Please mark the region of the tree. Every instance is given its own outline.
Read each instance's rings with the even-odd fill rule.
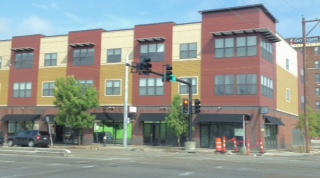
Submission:
[[[320,114],[319,112],[315,112],[312,108],[308,107],[307,108],[308,115],[309,121],[309,134],[311,138],[315,138],[320,136]],[[301,114],[300,117],[300,119],[297,125],[297,128],[301,129],[305,134],[305,118],[304,114]]]
[[[81,140],[82,132],[84,128],[93,128],[95,120],[95,116],[91,115],[88,111],[91,109],[99,106],[98,93],[96,89],[92,86],[83,85],[72,76],[65,77],[59,78],[55,81],[56,90],[54,92],[55,99],[54,102],[55,106],[59,109],[59,114],[54,118],[58,125],[62,125],[70,127],[75,131],[78,136],[78,143],[81,144]]]
[[[179,94],[175,95],[173,99],[171,108],[169,112],[169,115],[167,119],[168,126],[174,131],[177,137],[177,142],[180,149],[180,140],[181,136],[187,135],[186,134],[188,130],[188,116],[184,114],[183,115],[182,106],[182,100]]]

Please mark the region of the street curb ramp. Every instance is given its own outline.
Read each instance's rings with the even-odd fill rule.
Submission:
[[[4,147],[0,147],[0,154],[6,154],[25,155],[29,155],[54,156],[68,157],[72,152],[70,150],[66,149],[61,149],[43,148],[25,147],[7,147],[9,148]]]

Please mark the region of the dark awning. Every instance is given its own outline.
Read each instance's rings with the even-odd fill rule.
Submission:
[[[68,45],[74,48],[83,47],[90,47],[95,46],[95,44],[90,42],[86,42],[88,43],[78,43],[70,44]]]
[[[168,117],[168,114],[166,113],[141,113],[138,119],[140,121],[165,121],[166,117]]]
[[[54,118],[58,115],[52,114],[48,114],[44,116],[42,120],[42,121],[46,121],[46,117],[49,117],[49,122],[54,122],[55,121]]]
[[[93,113],[91,114],[96,116],[96,120],[107,121],[112,121],[123,122],[123,113]]]
[[[139,43],[150,42],[156,42],[163,41],[166,39],[163,37],[150,37],[148,38],[142,38],[136,39]]]
[[[35,48],[28,47],[25,47],[21,48],[13,48],[10,50],[17,52],[22,52],[29,51],[33,51],[34,49]]]
[[[249,116],[245,114],[200,114],[196,116],[195,122],[231,122],[242,123],[243,121],[243,116]]]
[[[228,31],[216,32],[212,32],[212,35],[215,36],[220,36],[235,35],[250,34],[254,34],[259,33],[269,40],[272,43],[281,41],[270,29],[266,28],[253,28],[255,29],[250,29],[234,30]]]
[[[265,123],[270,123],[276,125],[285,126],[281,120],[281,119],[275,117],[269,116],[265,116]]]
[[[40,118],[41,115],[27,114],[8,114],[4,116],[1,120],[2,121],[33,121]]]

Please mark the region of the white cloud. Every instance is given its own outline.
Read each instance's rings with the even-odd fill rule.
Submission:
[[[64,12],[65,15],[73,21],[77,23],[81,23],[84,21],[80,20],[82,19],[77,16],[73,14],[68,12]]]
[[[49,9],[57,9],[58,11],[59,8],[55,2],[50,3],[52,4],[41,4],[33,3],[34,6],[40,8],[48,10]]]
[[[18,33],[24,35],[35,34],[39,34],[48,35],[53,33],[54,31],[54,29],[49,21],[47,21],[36,16],[32,16],[30,17],[29,17],[22,22],[18,31]]]

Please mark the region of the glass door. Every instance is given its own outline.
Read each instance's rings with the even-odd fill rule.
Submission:
[[[201,137],[200,140],[200,147],[204,148],[208,148],[209,146],[209,140],[210,142],[209,135],[209,125],[201,125],[200,132],[201,130],[200,137]]]

